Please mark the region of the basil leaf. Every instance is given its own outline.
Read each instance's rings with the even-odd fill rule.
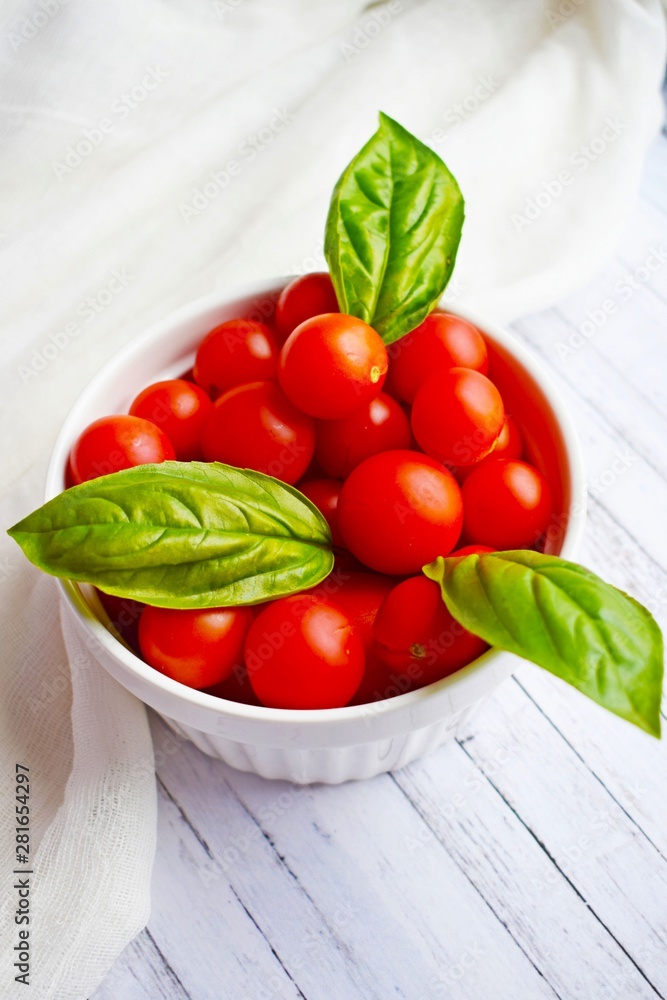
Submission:
[[[54,498],[8,531],[35,565],[54,576],[92,583],[105,592],[163,607],[194,608],[251,604],[302,590],[320,582],[332,569],[331,537],[326,521],[314,505],[295,489],[266,475],[221,464],[167,462],[124,470],[74,487]]]
[[[382,112],[379,129],[345,169],[334,190],[325,229],[325,253],[341,311],[359,318],[373,326],[388,345],[419,325],[440,299],[453,269],[464,218],[464,201],[456,181],[438,155]]]
[[[462,625],[492,645],[508,650],[552,672],[610,711],[631,722],[655,736],[660,737],[660,708],[663,671],[663,642],[660,629],[648,610],[623,592],[611,586],[585,568],[557,557],[528,550],[439,559],[423,568],[426,576],[440,584],[442,596],[449,611]]]

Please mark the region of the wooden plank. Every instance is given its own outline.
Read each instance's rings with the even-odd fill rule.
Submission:
[[[188,992],[170,967],[166,958],[157,946],[149,931],[145,929],[124,951],[94,995],[95,1000],[153,1000],[157,997],[169,997],[169,1000],[192,1000]]]
[[[653,991],[593,913],[583,904],[579,894],[497,792],[485,775],[494,776],[506,767],[513,755],[525,753],[519,734],[507,733],[485,743],[483,767],[470,760],[467,751],[457,743],[451,752],[439,752],[395,774],[394,779],[427,823],[427,833],[422,840],[410,842],[408,853],[422,850],[436,856],[434,841],[439,841],[467,874],[477,889],[562,1000],[578,1000],[587,995],[591,980],[614,989],[613,996],[656,997]]]
[[[603,385],[595,386],[595,379],[574,383],[570,372],[551,365],[551,359],[540,345],[539,336],[534,332],[531,336],[531,345],[550,366],[554,382],[566,401],[582,443],[588,480],[595,497],[618,523],[629,524],[628,533],[660,566],[667,567],[667,533],[655,530],[655,526],[661,524],[664,510],[665,479],[654,460],[654,455],[661,455],[663,450],[649,451],[650,461],[645,457],[638,442],[639,429],[634,427],[631,433],[614,425],[608,411],[609,391],[605,395]],[[642,517],[634,519],[628,518],[628,512],[641,511]],[[647,437],[652,434],[647,417]],[[525,335],[526,323],[521,323],[521,330]],[[549,321],[554,322],[553,315],[549,313]]]
[[[665,796],[665,767],[663,746],[628,724],[603,711],[587,699],[542,671],[527,668],[521,672],[521,683],[548,718],[631,818],[663,855],[667,856],[667,800]],[[667,576],[629,538],[623,528],[616,524],[600,505],[593,502],[587,525],[582,560],[615,585],[632,594],[648,606],[663,628],[667,630]]]
[[[667,802],[664,795],[665,777],[664,749],[659,742],[603,711],[592,702],[545,673],[528,668],[521,671],[516,680],[544,714],[552,725],[630,820],[662,856],[663,860],[667,859]]]
[[[230,892],[239,898],[296,980],[316,989],[326,983],[334,996],[354,995],[356,973],[339,942],[339,926],[347,921],[348,908],[324,907],[322,913],[307,895],[254,818],[243,805],[229,784],[229,775],[241,781],[245,778],[220,762],[205,757],[187,743],[160,768],[161,780],[179,789],[180,806],[195,826],[204,831],[208,853],[195,874],[206,890],[205,911],[219,913],[219,895]],[[293,796],[313,794],[307,789],[292,789],[287,784],[262,783],[267,791],[262,809],[268,815],[290,809]],[[238,931],[232,914],[218,917],[231,951],[236,951]],[[171,872],[162,866],[156,872],[156,883],[171,879]],[[219,925],[214,933],[216,940],[222,929]],[[218,945],[213,945],[214,956]]]
[[[309,1000],[357,996],[367,998],[446,996],[450,981],[465,970],[457,984],[457,998],[475,1000],[495,989],[494,996],[508,1000],[518,995],[539,999],[556,995],[440,844],[434,858],[423,852],[409,857],[405,845],[424,837],[424,822],[389,777],[339,786],[300,789],[232,771],[218,762],[204,761],[190,746],[170,759],[165,766],[165,781],[178,783],[182,808],[207,830],[207,842],[216,860],[241,836],[248,836],[248,818],[261,832],[261,838],[253,839],[241,861],[226,873],[262,926]],[[223,802],[209,794],[214,784]],[[240,808],[246,821],[239,829]]]
[[[567,346],[585,337],[584,346],[569,354],[565,345],[559,345],[558,352],[569,362],[575,360],[586,361],[594,373],[599,365],[604,371],[611,366],[630,385],[644,401],[660,411],[664,418],[667,413],[667,395],[661,374],[667,367],[667,343],[664,337],[664,315],[667,298],[667,236],[651,241],[631,260],[615,260],[605,272],[604,288],[599,281],[594,288],[586,290],[584,304],[578,305],[567,299],[556,310],[572,324],[573,340],[566,341]],[[659,268],[648,281],[642,278],[649,263]],[[604,312],[605,308],[617,310],[609,315]],[[630,300],[624,300],[624,294],[633,296]]]
[[[551,310],[532,320],[523,320],[512,327],[548,367],[560,390],[573,408],[578,430],[583,437],[601,427],[608,430],[613,447],[608,449],[609,453],[618,452],[622,457],[629,451],[640,456],[667,480],[667,456],[664,444],[667,433],[667,418],[629,382],[611,358],[601,352],[595,353],[594,340],[589,341],[571,354],[562,355],[577,331],[559,310]],[[586,457],[594,461],[590,476],[595,477],[604,458],[596,458],[595,444]]]
[[[151,936],[187,995],[196,1000],[219,1000],[223,996],[245,999],[270,991],[279,996],[293,1000],[302,996],[287,972],[252,914],[226,878],[219,878],[203,837],[188,821],[179,806],[162,787],[159,799],[160,836],[152,889],[153,909],[149,925]],[[172,995],[165,989],[164,996]]]
[[[660,995],[667,993],[667,864],[573,751],[564,746],[562,738],[514,682],[510,684],[487,707],[467,731],[476,738],[465,743],[465,748],[530,833],[579,892],[584,901]],[[498,745],[509,745],[510,735],[520,743],[523,751],[510,757],[506,766],[491,775],[485,763]]]
[[[667,626],[667,572],[656,561],[652,554],[646,552],[634,542],[627,529],[617,522],[599,501],[592,497],[589,503],[589,509],[582,551],[582,561],[610,583],[631,594],[645,604],[663,627]]]

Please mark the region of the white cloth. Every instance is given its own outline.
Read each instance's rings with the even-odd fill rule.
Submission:
[[[2,467],[5,477],[2,525],[7,526],[40,503],[44,460],[63,417],[86,381],[117,348],[176,307],[198,295],[256,277],[322,267],[322,233],[330,192],[342,168],[375,128],[379,108],[436,148],[460,181],[468,212],[451,296],[506,319],[547,305],[591,276],[615,245],[636,192],[645,151],[660,122],[659,86],[664,66],[665,19],[657,0],[401,0],[365,6],[363,0],[124,0],[94,4],[79,0],[4,0],[2,7],[0,212]],[[150,738],[143,707],[107,675],[59,622],[56,585],[32,569],[6,537],[0,544],[2,687],[1,856],[5,881],[13,866],[13,769],[16,761],[30,766],[33,852],[32,997],[76,1000],[89,996],[119,952],[146,921],[156,824]],[[12,977],[15,895],[3,891],[0,913],[0,994],[11,998],[26,995]]]

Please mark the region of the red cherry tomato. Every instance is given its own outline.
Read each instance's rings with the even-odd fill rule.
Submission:
[[[195,382],[204,388],[214,400],[229,389],[243,384],[256,381],[276,380],[279,349],[274,332],[265,324],[251,320],[237,319],[222,324],[212,330],[203,340],[198,348],[193,371]]]
[[[410,448],[411,431],[407,416],[399,404],[387,394],[381,392],[377,397],[364,404],[347,417],[337,420],[320,421],[317,426],[316,459],[328,475],[344,479],[360,462],[374,454],[383,451]]]
[[[131,467],[176,459],[174,448],[166,435],[153,423],[139,417],[128,415],[118,415],[101,418],[91,423],[82,433],[73,446],[70,457],[70,464],[74,482],[78,484]]]
[[[283,289],[276,305],[275,322],[278,333],[283,342],[296,327],[306,320],[327,313],[337,313],[339,309],[336,296],[330,276],[325,272],[315,272],[295,278]]]
[[[372,626],[382,601],[395,583],[395,578],[383,574],[356,572],[349,575],[333,598],[348,617],[362,640],[367,651],[372,644]]]
[[[412,403],[418,390],[427,377],[436,369],[456,367],[470,368],[486,374],[488,370],[488,355],[485,341],[478,329],[462,318],[446,312],[434,312],[419,326],[389,348],[390,360],[390,379],[392,392],[405,402]]]
[[[245,660],[251,684],[261,703],[267,707],[301,709],[316,709],[342,707],[347,704],[359,686],[364,670],[364,651],[362,642],[349,620],[339,607],[308,594],[302,594],[274,601],[263,609],[250,627],[245,646]]]
[[[202,447],[205,459],[256,470],[293,484],[303,475],[313,457],[315,440],[314,420],[295,408],[274,382],[256,382],[230,389],[217,400],[205,426],[202,438]]]
[[[260,706],[260,703],[251,686],[244,663],[235,664],[231,674],[227,679],[206,689],[207,693],[226,700],[249,705]]]
[[[335,603],[345,614],[361,639],[367,654],[373,642],[372,626],[379,607],[387,594],[395,585],[395,578],[390,576],[377,573],[350,571],[336,569],[320,584],[304,592],[324,601]]]
[[[381,659],[398,671],[406,672],[410,666],[418,668],[409,674],[418,687],[430,684],[456,671],[479,656],[488,646],[483,640],[467,631],[451,615],[442,600],[438,585],[424,576],[415,576],[398,584],[386,597],[379,609],[373,627],[376,650]]]
[[[491,450],[503,427],[504,411],[502,399],[495,385],[480,372],[463,368],[436,371],[422,385],[416,395],[411,416],[412,428],[418,443],[424,451],[442,461],[459,466],[471,465],[485,457]]]
[[[157,426],[167,435],[173,446],[177,459],[184,461],[202,459],[200,439],[204,424],[212,408],[211,401],[203,389],[191,382],[179,378],[155,383],[142,390],[130,406],[130,414],[148,420]]]
[[[193,688],[202,689],[219,683],[229,677],[235,666],[243,662],[244,641],[254,615],[252,609],[244,607],[176,610],[146,606],[143,610],[139,624],[139,643],[142,655],[146,662],[169,677]]]
[[[410,674],[418,675],[420,668],[412,664],[404,671],[394,669],[380,657],[374,644],[366,652],[366,658],[364,674],[360,687],[351,700],[350,705],[368,704],[396,697],[412,690],[415,686],[415,681]]]
[[[297,407],[310,415],[324,419],[336,419],[348,416],[365,403],[377,395],[383,384],[388,365],[386,347],[376,331],[359,319],[343,314],[334,313],[317,316],[302,323],[292,332],[281,350],[279,365],[279,379],[284,392]]]
[[[523,451],[523,443],[521,434],[518,427],[510,415],[505,415],[503,426],[491,453],[490,458],[520,459]]]
[[[339,526],[346,545],[361,562],[379,572],[402,575],[418,572],[422,566],[440,555],[447,556],[459,537],[462,521],[462,504],[460,490],[452,475],[434,459],[417,452],[400,450],[379,453],[367,459],[354,469],[344,484],[338,504]]]
[[[488,462],[500,457],[510,459],[520,459],[522,455],[523,445],[521,434],[516,424],[510,416],[506,415],[502,429],[489,455],[474,465],[452,468],[453,473],[461,485],[470,473],[484,462]]]
[[[486,554],[496,552],[497,550],[488,546],[482,545],[467,545],[455,550],[450,553],[450,557],[462,557],[475,554]]]
[[[338,527],[337,508],[342,482],[336,479],[326,479],[322,478],[299,483],[297,488],[315,505],[322,514],[327,522],[331,531],[333,544],[340,547],[344,544]]]
[[[552,511],[552,499],[547,481],[540,472],[525,462],[500,458],[484,462],[468,476],[462,488],[464,507],[464,535],[472,542],[491,546],[499,550],[524,548],[532,545],[547,528]]]

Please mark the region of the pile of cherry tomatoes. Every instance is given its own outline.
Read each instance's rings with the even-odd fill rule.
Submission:
[[[421,574],[422,566],[440,556],[532,547],[546,530],[553,509],[546,477],[522,459],[523,439],[489,374],[487,346],[481,333],[467,321],[448,313],[434,312],[414,331],[387,348],[377,333],[363,321],[340,313],[329,275],[315,272],[292,281],[281,293],[271,326],[248,319],[231,320],[213,329],[201,342],[191,374],[145,387],[132,403],[128,414],[100,418],[84,430],[70,454],[70,477],[75,484],[128,467],[172,459],[215,461],[262,472],[295,486],[320,510],[330,526],[337,562],[330,577],[313,590],[252,607],[176,610],[135,606],[132,602],[104,597],[112,618],[138,623],[138,649],[149,664],[182,683],[236,700],[278,708],[332,708],[378,700],[434,682],[474,660],[487,647],[450,617],[436,585]]]

